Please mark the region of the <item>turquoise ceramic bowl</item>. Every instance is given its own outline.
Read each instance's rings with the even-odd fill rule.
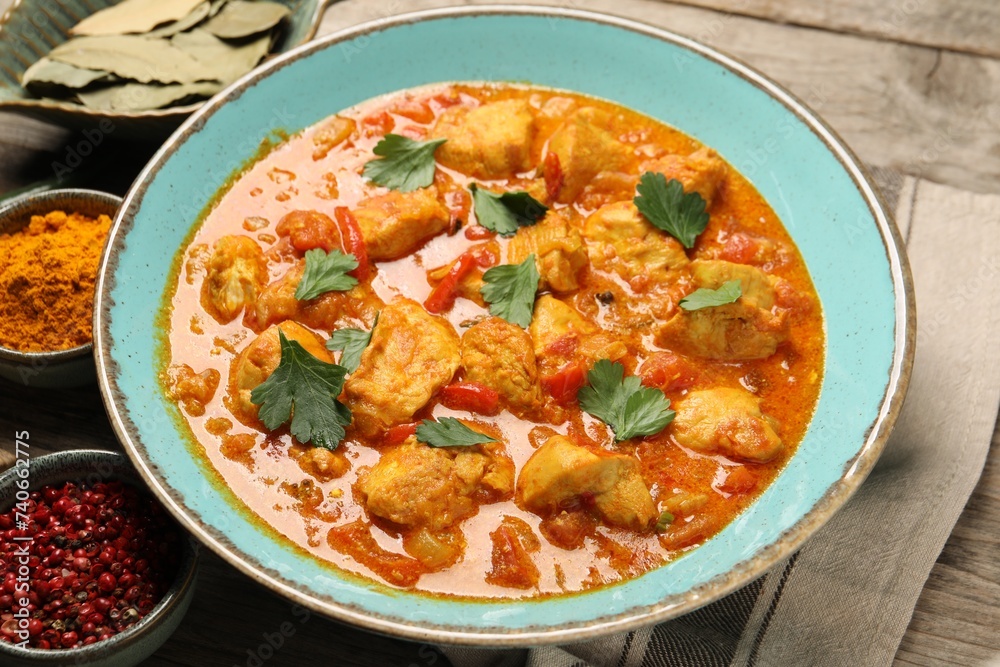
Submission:
[[[117,434],[146,481],[186,527],[229,562],[269,588],[320,613],[376,631],[426,641],[488,645],[518,645],[578,641],[675,617],[734,590],[793,552],[843,504],[871,470],[900,408],[912,362],[914,322],[913,291],[898,234],[854,157],[823,123],[783,89],[736,61],[685,38],[636,23],[584,12],[516,7],[475,7],[423,12],[356,27],[303,47],[255,72],[206,105],[176,132],[137,179],[117,220],[98,291],[96,352],[102,392]],[[809,266],[824,307],[828,345],[827,368],[818,409],[798,453],[757,502],[717,536],[685,557],[629,582],[582,594],[536,601],[462,601],[426,597],[343,576],[298,553],[232,509],[237,500],[208,482],[213,473],[184,447],[156,378],[157,318],[171,263],[200,211],[229,176],[276,130],[296,132],[336,111],[380,94],[417,85],[452,80],[515,80],[570,89],[614,100],[680,128],[716,149],[751,178],[784,221]],[[752,170],[745,167],[748,157],[763,152],[769,157]],[[461,57],[442,57],[436,43]]]

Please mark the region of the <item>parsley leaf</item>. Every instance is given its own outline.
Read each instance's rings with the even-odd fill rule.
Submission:
[[[351,423],[351,411],[337,399],[343,387],[346,371],[342,366],[326,363],[313,356],[297,341],[288,339],[279,327],[281,358],[279,365],[264,382],[251,391],[251,401],[260,406],[259,417],[268,429],[276,429],[291,418],[290,432],[300,443],[310,443],[332,450],[336,448],[345,435],[345,427]]]
[[[652,224],[679,240],[685,248],[692,248],[698,235],[706,228],[709,218],[706,208],[706,202],[698,192],[685,193],[681,182],[675,179],[668,181],[662,173],[646,172],[641,175],[639,184],[636,189],[638,194],[633,200],[640,213]]]
[[[329,253],[317,248],[305,252],[305,270],[294,295],[296,299],[301,301],[313,299],[320,295],[330,291],[346,291],[354,287],[359,281],[346,273],[358,267],[358,262],[353,254],[345,254],[338,250],[333,250]]]
[[[668,526],[672,524],[676,517],[671,513],[667,511],[663,511],[660,515],[655,526],[655,532],[660,533],[665,532]]]
[[[469,188],[472,194],[477,221],[481,226],[504,235],[512,235],[522,226],[531,226],[543,217],[549,208],[523,191],[495,193],[472,184]]]
[[[614,430],[616,443],[638,436],[652,435],[661,431],[674,419],[675,412],[669,409],[670,402],[659,389],[643,387],[639,378],[635,376],[624,377],[624,365],[603,358],[597,362],[587,375],[591,386],[581,388],[577,395],[581,408],[608,424]]]
[[[363,351],[369,344],[376,325],[378,321],[379,313],[376,313],[371,330],[367,331],[355,328],[342,328],[332,333],[331,337],[326,343],[326,348],[331,351],[339,350],[343,351],[338,364],[344,367],[348,373],[352,373],[358,368]]]
[[[742,289],[740,280],[730,280],[717,289],[700,288],[680,300],[679,304],[684,310],[691,311],[734,303],[742,296]]]
[[[536,292],[538,288],[540,277],[535,264],[535,255],[531,254],[522,263],[502,265],[491,268],[483,274],[484,285],[480,290],[483,297],[490,305],[489,310],[491,314],[502,318],[525,329],[530,325],[532,317]]]
[[[416,141],[400,135],[389,133],[373,149],[374,154],[382,158],[368,161],[364,166],[362,175],[379,185],[405,192],[429,186],[433,183],[435,168],[434,153],[437,147],[447,141],[443,139],[428,141]]]
[[[461,446],[466,446],[496,442],[496,439],[473,430],[457,419],[450,417],[442,417],[437,421],[426,419],[416,428],[416,436],[418,440],[434,447]]]

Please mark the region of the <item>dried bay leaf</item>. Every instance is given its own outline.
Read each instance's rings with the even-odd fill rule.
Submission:
[[[204,24],[204,29],[223,39],[236,39],[253,35],[269,30],[278,24],[290,11],[285,5],[264,1],[230,0],[219,12]]]
[[[173,105],[181,101],[206,98],[221,90],[222,86],[219,82],[197,82],[190,83],[159,85],[132,83],[119,84],[96,89],[78,92],[77,96],[83,104],[89,108],[106,111],[135,111],[157,109]]]
[[[204,1],[193,9],[188,15],[174,22],[156,29],[148,33],[146,37],[157,37],[168,38],[175,34],[191,29],[209,17],[212,6],[210,2]]]
[[[212,78],[227,84],[235,80],[252,69],[265,57],[271,47],[271,34],[265,34],[251,41],[237,45],[226,42],[204,29],[198,28],[193,30],[175,35],[171,40],[174,46],[186,52],[203,64],[204,70]]]
[[[162,24],[182,19],[205,0],[125,0],[120,3],[97,12],[77,23],[70,32],[75,35],[118,35],[134,33],[145,33]]]
[[[211,0],[211,6],[209,16],[212,17],[216,16],[228,2],[228,0]]]
[[[121,77],[144,83],[155,82],[166,83],[191,83],[213,78],[206,74],[204,65],[189,54],[163,39],[149,39],[139,36],[122,35],[75,38],[56,47],[49,54],[50,59],[85,69],[105,70]]]
[[[73,89],[82,88],[92,83],[109,78],[108,71],[78,68],[71,65],[45,58],[41,58],[24,72],[21,79],[22,85],[33,90],[47,90],[60,87]]]

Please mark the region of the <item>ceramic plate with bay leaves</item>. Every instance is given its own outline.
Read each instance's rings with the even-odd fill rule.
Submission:
[[[180,123],[199,104],[255,67],[270,54],[284,51],[314,36],[325,2],[319,0],[107,0],[98,11],[93,11],[94,3],[75,0],[60,3],[60,11],[40,13],[45,0],[19,0],[3,18],[0,31],[6,39],[0,39],[0,107],[62,124],[80,127],[94,126],[99,119],[108,118],[119,121],[116,125],[123,135],[168,131]]]

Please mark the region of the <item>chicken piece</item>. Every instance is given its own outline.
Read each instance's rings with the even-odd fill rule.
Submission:
[[[481,504],[509,498],[513,491],[514,467],[499,446],[445,447],[430,447],[411,437],[401,445],[386,452],[372,468],[361,475],[357,487],[369,512],[394,523],[411,528],[426,528],[432,533],[440,532],[475,514]]]
[[[773,419],[761,412],[758,398],[743,389],[717,388],[706,390],[692,391],[676,404],[676,416],[671,426],[673,435],[681,445],[702,453],[711,454],[719,453],[754,462],[768,462],[781,453],[783,445],[775,430],[776,425]]]
[[[743,295],[734,303],[691,311],[681,309],[655,332],[655,344],[687,355],[729,361],[765,358],[771,356],[787,337],[787,311],[775,308],[775,289],[778,279],[763,272],[755,267],[718,260],[698,260],[691,263],[692,279],[698,288],[717,289],[727,281],[740,280]]]
[[[617,171],[602,171],[596,175],[584,189],[575,202],[579,206],[586,210],[596,210],[606,205],[625,200],[631,201],[635,195],[638,177],[634,174]]]
[[[529,329],[533,345],[534,356],[540,358],[550,353],[551,346],[568,335],[576,335],[577,338],[597,332],[599,327],[585,319],[571,306],[550,295],[543,295],[537,299],[533,316]]]
[[[651,225],[639,212],[631,201],[621,201],[600,208],[585,219],[583,234],[586,239],[592,267],[603,271],[616,273],[623,279],[632,283],[655,284],[663,284],[673,280],[677,270],[687,265],[688,260],[683,247],[677,240]]]
[[[591,107],[584,107],[572,114],[549,138],[548,151],[557,155],[563,178],[556,200],[561,203],[569,203],[575,200],[589,182],[599,173],[606,170],[621,170],[628,164],[632,150],[604,129],[610,125],[611,116],[608,112]]]
[[[574,444],[564,436],[556,435],[548,439],[529,459],[522,468],[517,481],[517,498],[520,505],[542,516],[554,515],[562,510],[592,501],[594,510],[607,524],[641,532],[648,532],[656,522],[658,515],[651,496],[640,474],[638,462],[630,456],[607,453],[598,454]]]
[[[377,312],[385,305],[368,283],[362,283],[346,291],[330,291],[306,302],[295,299],[295,293],[304,271],[304,261],[300,261],[289,269],[283,276],[270,284],[261,292],[252,309],[248,310],[244,323],[256,331],[260,331],[275,323],[287,320],[294,320],[314,329],[333,330],[346,327],[369,328]]]
[[[673,154],[643,163],[640,168],[640,172],[661,172],[667,180],[675,179],[680,181],[686,192],[698,192],[706,202],[706,209],[710,207],[727,175],[729,167],[712,148],[704,147],[685,157]]]
[[[325,347],[322,337],[293,321],[285,321],[280,324],[269,327],[249,344],[242,351],[234,360],[230,369],[228,406],[235,417],[248,426],[260,427],[257,418],[259,406],[250,400],[252,390],[265,381],[278,366],[281,358],[280,339],[278,333],[279,327],[287,339],[296,341],[304,347],[306,351],[323,362],[334,363],[333,357]]]
[[[469,328],[463,335],[461,341],[462,365],[466,380],[482,384],[495,390],[500,396],[502,406],[519,416],[529,414],[538,408],[541,403],[536,362],[530,337],[523,329],[498,317],[490,317]]]
[[[587,368],[599,359],[606,358],[614,361],[626,355],[629,349],[611,333],[603,331],[593,323],[585,319],[571,306],[550,295],[544,295],[537,300],[532,321],[529,328],[534,354],[542,371],[552,373],[571,360],[582,361]]]
[[[359,366],[345,384],[345,402],[352,411],[356,428],[363,436],[373,436],[393,426],[410,420],[417,411],[424,406],[437,391],[450,382],[461,361],[458,335],[446,319],[428,314],[419,303],[398,297],[381,311],[378,324],[373,331],[370,343],[363,352]]]
[[[248,306],[253,306],[259,292],[267,283],[268,277],[267,264],[260,246],[251,238],[241,235],[226,235],[216,241],[213,252],[207,263],[207,273],[201,289],[201,304],[208,313],[222,325],[234,320]]]
[[[536,142],[542,142],[548,139],[551,135],[579,106],[576,100],[568,97],[554,96],[545,101],[541,106],[536,114],[536,125],[537,131]]]
[[[489,180],[507,178],[531,168],[531,147],[535,132],[534,117],[526,100],[505,100],[486,104],[473,109],[462,106],[453,107],[442,114],[430,135],[432,139],[446,138],[448,140],[436,150],[436,158],[443,165],[475,178]]]
[[[438,192],[434,186],[409,192],[391,191],[386,194],[362,200],[353,212],[362,233],[370,260],[390,260],[399,258],[414,251],[430,238],[447,229],[451,213],[438,199]]]
[[[579,288],[579,274],[588,264],[587,250],[580,232],[571,227],[567,219],[559,213],[550,211],[540,223],[519,229],[508,245],[508,263],[522,263],[531,254],[535,254],[536,266],[540,275],[540,289],[550,289],[555,292],[567,292]]]

